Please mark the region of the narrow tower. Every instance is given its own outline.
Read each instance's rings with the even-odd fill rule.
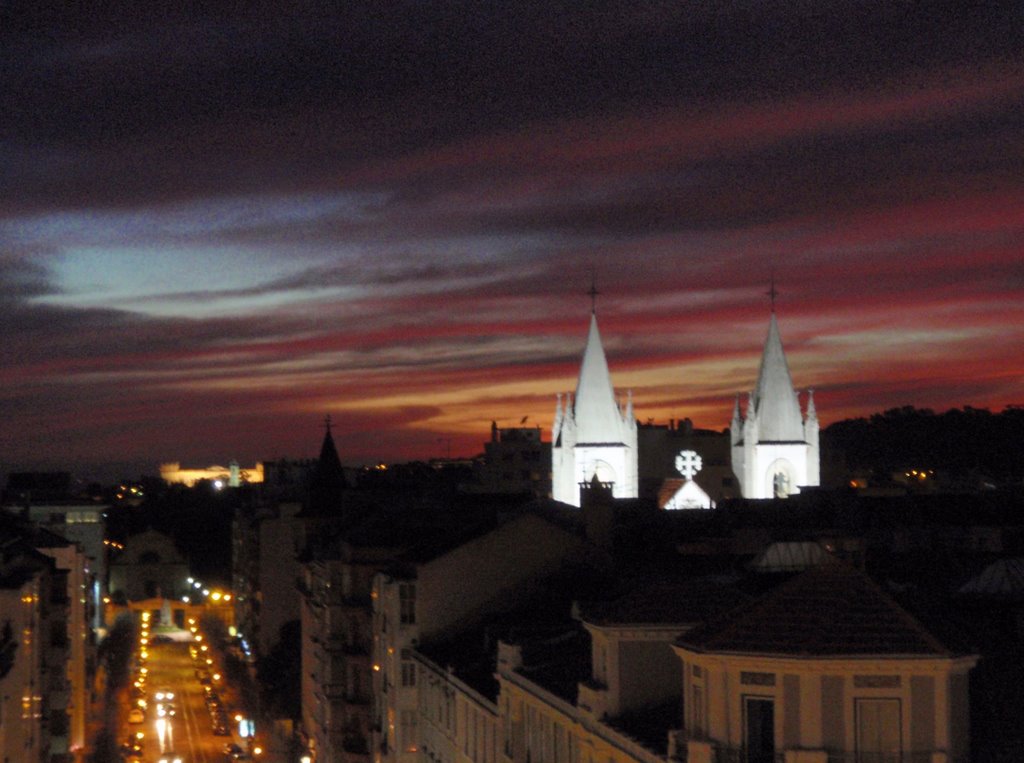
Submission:
[[[574,397],[558,395],[552,433],[552,495],[554,499],[576,506],[580,506],[580,483],[589,483],[596,476],[600,482],[610,484],[614,497],[637,497],[638,491],[637,427],[633,413],[631,395],[624,411],[617,402],[599,332],[594,301],[598,291],[591,286],[592,305],[590,326]]]
[[[771,289],[772,311],[756,386],[749,396],[744,417],[741,422],[738,400],[734,409],[731,429],[732,453],[732,466],[744,498],[778,498],[797,493],[801,486],[817,486],[819,482],[818,422],[813,400],[813,395],[809,396],[806,419],[802,413],[797,393],[794,389],[783,347],[774,308],[775,291],[774,282]]]

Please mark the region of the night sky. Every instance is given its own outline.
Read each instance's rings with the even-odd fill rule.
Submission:
[[[813,389],[822,423],[899,406],[1000,408],[1024,402],[1024,8],[1020,3],[781,2],[536,2],[204,3],[36,2],[0,4],[0,470],[53,467],[98,474],[113,468],[152,472],[166,459],[198,465],[316,454],[327,413],[344,461],[400,460],[480,451],[491,422],[550,426],[556,393],[573,389],[589,321],[591,274],[601,292],[596,307],[615,386],[632,390],[639,420],[690,417],[698,427],[727,427],[735,394],[753,386],[771,307],[765,295],[774,271],[780,325],[796,386]]]

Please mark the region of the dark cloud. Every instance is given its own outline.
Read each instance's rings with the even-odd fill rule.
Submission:
[[[470,448],[508,408],[547,422],[554,390],[572,387],[586,330],[587,287],[597,278],[602,329],[617,386],[636,388],[639,415],[691,415],[698,424],[719,429],[729,416],[731,393],[752,383],[766,318],[765,284],[775,270],[783,330],[797,384],[819,386],[823,418],[897,404],[1002,404],[1021,394],[1021,330],[1024,175],[1024,34],[1020,4],[1000,1],[965,10],[961,3],[625,2],[426,3],[402,0],[373,3],[63,3],[38,0],[0,7],[0,306],[4,311],[0,364],[1,459],[12,464],[122,458],[218,460],[311,452],[320,415],[335,412],[341,448],[353,459],[427,454],[445,437]],[[78,257],[97,263],[95,273],[67,267]],[[963,360],[957,375],[947,367],[950,352]]]

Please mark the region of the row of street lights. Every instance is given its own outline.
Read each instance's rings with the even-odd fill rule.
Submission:
[[[216,604],[223,603],[231,603],[233,594],[213,588],[206,587],[202,582],[192,577],[187,577],[187,583],[191,593],[182,596],[182,601],[186,603],[191,603],[194,596],[200,596],[205,600],[209,600]]]

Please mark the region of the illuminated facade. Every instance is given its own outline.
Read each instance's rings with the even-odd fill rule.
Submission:
[[[592,312],[589,332],[579,375],[575,396],[558,397],[552,432],[552,496],[555,500],[580,507],[580,484],[589,483],[596,477],[600,482],[611,485],[615,498],[637,498],[639,488],[638,469],[637,427],[630,394],[624,409],[616,399],[597,325],[596,314]]]
[[[0,756],[6,762],[47,763],[57,756],[73,753],[71,718],[72,688],[69,679],[71,636],[81,637],[80,629],[69,633],[68,575],[49,558],[35,549],[33,539],[27,536],[23,539],[7,534],[0,555]]]
[[[169,462],[160,465],[160,476],[168,484],[181,484],[191,488],[199,481],[205,480],[215,483],[219,481],[222,486],[229,487],[237,487],[243,484],[258,484],[264,482],[264,470],[262,462],[257,462],[252,468],[241,468],[237,462],[231,461],[228,467],[214,465],[204,468],[182,468],[180,462]]]
[[[744,498],[782,498],[799,492],[801,486],[816,486],[820,484],[819,426],[812,393],[809,393],[805,416],[801,411],[798,395],[794,388],[783,348],[775,314],[773,309],[756,385],[748,400],[745,417],[741,417],[740,406],[737,398],[731,422],[732,466]]]
[[[671,749],[689,763],[711,763],[722,760],[783,760],[804,763],[840,761],[927,761],[931,763],[965,763],[969,758],[969,673],[979,658],[942,642],[859,571],[835,562],[816,566],[720,621],[683,635],[674,647],[683,664],[683,729],[672,736]]]

